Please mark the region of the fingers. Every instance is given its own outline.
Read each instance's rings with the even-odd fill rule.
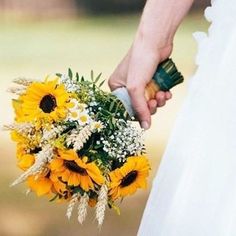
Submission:
[[[157,106],[160,107],[164,106],[166,103],[166,101],[172,98],[172,96],[171,92],[168,91],[168,92],[159,91],[156,95]]]
[[[148,107],[151,114],[152,115],[156,113],[158,107],[161,107],[165,105],[167,100],[171,99],[172,97],[172,96],[171,92],[165,92],[161,91],[156,94],[156,99],[152,99],[147,102],[148,103]]]
[[[132,102],[132,104],[135,110],[135,114],[138,118],[140,122],[141,127],[146,130],[147,128],[148,130],[151,124],[151,113],[150,113],[148,105],[144,95],[144,86],[136,87],[131,87],[127,86],[128,91]]]
[[[166,98],[166,100],[168,100],[172,98],[172,93],[169,91],[168,90],[165,94]]]
[[[148,104],[149,110],[152,115],[156,113],[157,109],[157,101],[155,99],[151,99],[153,100],[148,101]]]
[[[166,102],[166,97],[165,92],[160,91],[160,93],[159,91],[156,95],[157,106],[160,107],[164,106]]]
[[[159,57],[154,52],[154,50],[150,49],[142,40],[137,43],[133,43],[132,52],[130,59],[127,80],[127,89],[129,93],[134,110],[135,110],[137,119],[139,120],[142,128],[147,129],[151,126],[151,113],[147,102],[145,98],[145,88],[151,79],[156,69],[157,65],[159,61]]]

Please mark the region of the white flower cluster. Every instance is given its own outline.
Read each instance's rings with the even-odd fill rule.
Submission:
[[[143,130],[140,130],[136,128],[136,127],[132,125],[132,122],[128,121],[126,125],[123,124],[122,120],[119,120],[120,124],[119,125],[119,129],[112,135],[106,140],[103,139],[102,141],[104,145],[104,151],[105,151],[112,157],[117,159],[121,162],[125,162],[128,155],[137,155],[141,153],[143,149]]]
[[[74,80],[70,78],[67,75],[63,74],[60,79],[60,83],[64,84],[67,91],[70,92],[78,92],[80,89],[80,87],[78,83]]]
[[[68,121],[76,121],[78,122],[80,126],[84,126],[91,123],[91,117],[89,116],[89,112],[86,104],[80,103],[75,99],[71,99],[70,102],[72,107],[69,110],[69,112],[67,118]]]

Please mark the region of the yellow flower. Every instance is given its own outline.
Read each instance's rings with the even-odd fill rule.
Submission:
[[[62,181],[67,183],[70,186],[79,186],[85,191],[89,191],[89,189],[94,189],[94,183],[98,184],[99,185],[103,184],[104,180],[104,179],[99,169],[94,162],[87,163],[88,159],[87,157],[83,157],[83,159],[80,158],[74,150],[59,150],[59,155],[57,159],[52,160],[50,164],[50,168],[55,175],[57,175],[57,178],[62,180]]]
[[[34,191],[39,196],[46,195],[51,193],[51,189],[53,185],[52,181],[48,178],[47,177],[42,175],[38,176],[33,175],[33,176],[28,177],[27,182],[28,185],[30,189]]]
[[[64,85],[58,85],[58,80],[57,78],[49,82],[46,78],[45,82],[35,82],[30,85],[27,89],[25,94],[21,96],[22,106],[21,104],[22,110],[20,113],[19,109],[17,112],[21,118],[23,117],[24,121],[31,121],[37,119],[45,119],[48,121],[57,121],[62,119],[66,117],[68,111],[69,103],[69,93],[65,89]]]
[[[41,136],[40,132],[35,133],[33,138],[29,138],[21,134],[14,130],[10,133],[12,140],[20,145],[23,145],[25,149],[29,149],[34,150],[32,149],[37,149],[41,141],[42,134]],[[19,151],[16,152],[19,154]]]
[[[64,197],[68,197],[68,191],[65,184],[58,179],[49,169],[48,170],[47,168],[45,172],[40,174],[41,175],[35,175],[28,177],[27,182],[28,185],[30,189],[32,189],[38,196],[47,195],[51,193],[59,194]]]
[[[14,130],[15,131],[11,131],[11,133],[10,133],[12,141],[19,143],[27,143],[28,142],[27,138],[20,134],[16,131]]]
[[[18,167],[25,171],[26,170],[31,167],[34,163],[35,162],[35,158],[34,155],[30,154],[23,154],[25,155],[18,156],[18,164],[17,162]]]
[[[50,178],[53,183],[53,187],[52,191],[55,193],[59,193],[59,194],[64,196],[68,196],[68,191],[66,187],[66,184],[59,180],[57,175],[55,173],[51,172],[50,177]]]
[[[125,197],[125,196],[134,194],[138,188],[143,188],[144,190],[147,186],[147,178],[149,174],[150,166],[147,158],[143,156],[133,156],[128,158],[126,163],[120,168],[118,168],[113,171],[109,174],[111,182],[110,181],[109,195],[111,196],[112,200],[115,200],[120,197]]]
[[[21,143],[17,143],[16,152],[17,159],[20,159],[23,155],[27,154],[27,146],[25,144]]]
[[[23,119],[24,113],[23,115],[22,106],[22,102],[21,100],[22,96],[20,96],[18,100],[12,100],[12,105],[14,109],[15,113],[15,121],[17,122],[21,122]]]
[[[35,158],[33,154],[28,154],[27,151],[27,146],[25,144],[19,143],[17,145],[16,157],[17,157],[18,164],[17,162],[18,167],[25,171],[26,170],[31,167],[34,163],[35,162]]]

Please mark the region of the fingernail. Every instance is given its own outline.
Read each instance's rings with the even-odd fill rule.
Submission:
[[[141,127],[146,130],[149,129],[149,123],[145,121],[142,121],[141,123]]]

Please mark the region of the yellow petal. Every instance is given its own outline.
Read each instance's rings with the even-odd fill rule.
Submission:
[[[18,163],[18,165],[22,170],[26,170],[32,166],[34,164],[35,160],[34,156],[29,154],[24,154],[26,155],[23,155],[20,159]]]
[[[55,159],[53,160],[52,160],[50,164],[50,168],[52,171],[55,170],[59,170],[59,168],[63,166],[63,160],[59,159]]]

